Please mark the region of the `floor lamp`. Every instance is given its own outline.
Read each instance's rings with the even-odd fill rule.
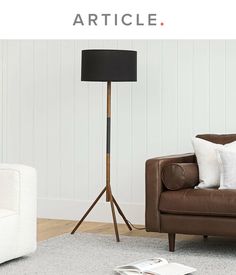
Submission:
[[[121,216],[129,229],[129,230],[133,230],[114,197],[112,193],[110,182],[110,149],[111,127],[111,82],[126,82],[137,81],[137,51],[121,50],[106,50],[95,49],[91,50],[83,50],[82,53],[81,76],[81,81],[92,81],[107,82],[107,114],[106,137],[106,184],[104,188],[70,234],[74,234],[75,232],[102,196],[106,192],[106,201],[110,203],[113,220],[114,228],[116,237],[116,241],[119,242],[119,236],[117,224],[115,210],[115,206],[118,212]]]

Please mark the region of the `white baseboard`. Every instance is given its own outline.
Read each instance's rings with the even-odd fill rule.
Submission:
[[[72,200],[58,199],[38,198],[38,217],[41,218],[59,219],[74,220],[79,220],[85,212],[88,209],[92,202],[84,201]],[[119,205],[120,206],[126,217],[130,222],[137,224],[144,224],[145,218],[145,209],[144,205],[140,204],[130,204],[124,203]],[[112,217],[111,213],[110,204],[105,202],[99,202],[90,213],[86,219],[86,221],[108,222],[112,222]],[[120,224],[124,222],[116,210],[117,216],[117,220]]]

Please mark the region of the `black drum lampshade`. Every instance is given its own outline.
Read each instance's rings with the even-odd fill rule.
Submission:
[[[82,50],[81,77],[81,81],[113,81],[117,82],[122,81],[137,81],[137,52],[129,50],[113,50],[93,49],[88,50]]]

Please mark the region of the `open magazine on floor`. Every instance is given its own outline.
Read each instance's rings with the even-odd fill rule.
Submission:
[[[131,275],[141,274],[144,275],[180,275],[191,274],[196,271],[196,269],[191,267],[176,263],[170,263],[166,260],[162,258],[151,258],[149,259],[148,259],[131,263],[130,264],[116,267],[114,270],[116,274]]]

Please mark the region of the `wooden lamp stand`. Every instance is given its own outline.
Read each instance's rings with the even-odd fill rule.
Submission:
[[[117,243],[118,242],[120,241],[119,236],[117,223],[115,211],[115,207],[116,207],[118,212],[121,216],[126,224],[129,230],[131,231],[132,229],[128,221],[125,216],[114,197],[112,193],[110,182],[110,140],[111,134],[110,136],[111,130],[111,81],[107,81],[107,112],[106,141],[106,185],[104,188],[89,208],[81,219],[77,224],[71,233],[72,234],[74,234],[79,227],[102,196],[106,191],[106,202],[110,202],[113,221],[116,238]]]

